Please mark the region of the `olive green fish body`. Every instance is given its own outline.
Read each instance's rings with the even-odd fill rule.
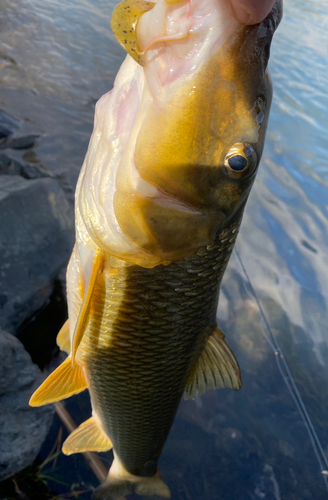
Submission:
[[[216,313],[220,283],[238,232],[238,223],[234,222],[220,234],[213,244],[196,252],[191,256],[167,266],[160,265],[152,269],[146,269],[135,265],[116,268],[107,265],[98,279],[92,299],[90,320],[77,354],[77,360],[87,368],[90,383],[89,389],[94,410],[100,418],[117,454],[128,471],[132,474],[140,476],[150,476],[156,473],[158,459],[167,436],[191,370],[216,326]]]

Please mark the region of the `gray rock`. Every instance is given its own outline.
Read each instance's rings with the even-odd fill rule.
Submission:
[[[26,318],[28,318],[43,305],[52,292],[54,279],[67,263],[74,243],[74,218],[72,205],[67,199],[63,191],[55,179],[43,178],[27,180],[19,176],[0,175],[0,327],[13,334]]]
[[[0,141],[7,138],[13,134],[18,130],[20,123],[16,118],[5,111],[4,110],[0,110]]]
[[[16,134],[21,127],[21,122],[11,115],[4,110],[0,109],[0,149],[11,148],[9,149],[25,150],[34,147],[41,134],[33,134],[25,135],[21,132],[17,137]]]
[[[4,480],[33,463],[46,437],[51,424],[54,411],[54,405],[37,408],[29,407],[28,402],[31,395],[44,379],[43,375],[37,366],[33,364],[30,357],[19,340],[9,333],[0,330],[0,481]]]
[[[30,135],[10,138],[0,144],[0,149],[11,148],[9,149],[14,149],[23,150],[31,148],[35,146],[37,139],[41,136],[33,134],[35,135]]]
[[[18,176],[22,177],[26,179],[33,179],[45,177],[52,177],[51,174],[41,169],[38,165],[29,163],[23,160],[15,158],[9,155],[4,153],[0,153],[0,175],[11,175]]]

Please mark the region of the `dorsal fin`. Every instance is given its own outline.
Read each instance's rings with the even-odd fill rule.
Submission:
[[[143,0],[124,0],[117,5],[113,12],[111,23],[111,27],[115,37],[120,44],[133,59],[143,67],[144,63],[143,57],[140,55],[137,40],[136,30],[139,19],[144,13],[150,10],[154,7],[155,3]]]
[[[97,250],[95,254],[90,273],[87,277],[87,281],[85,285],[84,292],[84,296],[78,318],[76,323],[72,340],[72,351],[71,353],[72,367],[74,367],[75,359],[76,352],[82,339],[85,329],[86,324],[88,320],[91,300],[95,284],[99,273],[102,269],[103,265],[103,256],[101,251]]]
[[[70,333],[69,324],[69,320],[68,318],[60,330],[57,336],[56,341],[57,345],[59,346],[60,350],[65,351],[68,355],[70,352]]]
[[[103,452],[112,449],[112,442],[98,424],[94,416],[83,422],[83,423],[69,435],[63,444],[62,450],[65,455],[70,455],[76,453],[83,453],[87,451]]]
[[[77,364],[75,366],[73,370],[70,356],[68,356],[62,364],[54,371],[48,377],[34,393],[31,398],[29,404],[32,406],[41,406],[67,398],[86,389],[88,385],[85,376],[83,367]]]
[[[189,377],[185,390],[185,399],[189,399],[202,394],[208,390],[226,388],[237,390],[241,388],[241,375],[237,360],[225,340],[225,336],[219,328],[216,328],[208,340],[196,364]]]

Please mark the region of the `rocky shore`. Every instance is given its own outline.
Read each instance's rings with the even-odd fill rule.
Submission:
[[[29,150],[33,151],[38,141],[38,135],[23,135],[22,130],[22,122],[4,110],[0,110],[0,326],[0,482],[33,463],[40,449],[50,427],[54,410],[52,406],[41,408],[30,408],[27,404],[32,393],[45,377],[40,370],[32,361],[23,344],[15,337],[31,317],[35,317],[48,301],[53,291],[56,280],[64,274],[74,242],[74,225],[73,190],[69,188],[63,179],[49,171],[43,165],[25,161],[22,156]]]

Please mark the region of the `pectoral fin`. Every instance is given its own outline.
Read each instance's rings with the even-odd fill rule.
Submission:
[[[73,370],[70,355],[55,371],[51,373],[38,389],[33,394],[29,402],[30,406],[41,406],[67,398],[87,388],[87,383],[83,368],[77,364],[75,366]]]
[[[68,355],[70,352],[70,336],[69,321],[67,318],[67,320],[62,327],[59,332],[56,339],[56,342],[60,349],[60,350],[65,351]]]
[[[237,390],[241,388],[241,378],[240,369],[237,361],[233,353],[225,340],[225,336],[218,327],[209,338],[194,368],[191,373],[185,389],[185,399],[189,399],[202,394],[208,390],[226,388]]]
[[[76,453],[83,453],[87,451],[103,452],[111,449],[113,445],[111,441],[97,423],[96,418],[92,417],[81,424],[78,428],[73,431],[65,441],[63,445],[62,450],[65,455],[70,455]]]
[[[97,251],[94,258],[90,274],[87,278],[87,282],[85,285],[85,289],[84,296],[80,311],[79,316],[77,320],[74,332],[72,342],[72,352],[71,357],[72,361],[72,365],[74,368],[75,358],[76,352],[82,339],[85,329],[86,324],[88,320],[90,308],[91,300],[93,292],[97,277],[103,265],[103,257],[101,252]]]

